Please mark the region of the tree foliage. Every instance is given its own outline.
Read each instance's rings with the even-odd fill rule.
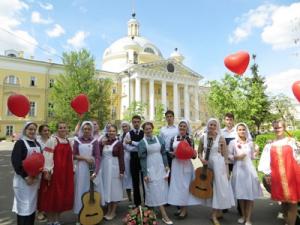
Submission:
[[[231,112],[235,115],[236,121],[242,121],[248,124],[252,129],[255,125],[257,131],[259,131],[260,126],[265,122],[269,121],[271,116],[270,109],[270,102],[266,93],[265,77],[258,75],[258,66],[255,62],[251,67],[252,75],[251,77],[247,77],[233,76],[229,74],[225,74],[225,77],[220,81],[210,81],[210,92],[208,98],[209,106],[214,115],[222,121],[225,113]],[[257,58],[254,54],[253,59]]]
[[[89,112],[85,114],[83,119],[92,119],[90,118],[98,119],[100,125],[109,119],[110,111],[110,100],[112,81],[107,79],[97,79],[96,75],[94,59],[88,51],[84,49],[78,51],[74,51],[67,53],[63,53],[63,62],[65,70],[64,74],[62,74],[56,79],[53,87],[50,93],[50,100],[53,104],[53,116],[52,121],[66,121],[71,127],[71,128],[75,126],[79,119],[77,115],[70,106],[71,100],[76,96],[82,93],[88,96],[90,103],[90,108]]]
[[[145,119],[143,115],[145,114],[145,110],[147,109],[147,105],[148,104],[137,101],[133,101],[129,106],[126,111],[124,115],[124,120],[129,121],[131,121],[132,117],[132,116],[137,115],[141,116],[143,122]]]

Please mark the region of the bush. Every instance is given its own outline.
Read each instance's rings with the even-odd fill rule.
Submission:
[[[274,140],[275,136],[274,133],[265,133],[267,134],[262,134],[257,136],[255,142],[257,144],[258,144],[260,151],[261,152],[266,144],[268,140]],[[297,130],[295,131],[288,132],[297,140],[300,140],[300,130]]]

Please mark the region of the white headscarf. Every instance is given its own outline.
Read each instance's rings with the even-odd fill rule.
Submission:
[[[127,121],[122,121],[121,124],[121,129],[123,125],[127,125],[129,128],[128,132],[129,131],[131,130],[131,124]],[[123,130],[122,129],[121,134],[123,134]]]
[[[235,128],[234,128],[236,132],[236,140],[239,140],[240,139],[238,133],[238,126],[243,125],[246,129],[246,140],[248,141],[252,141],[252,137],[249,130],[248,126],[244,123],[239,123],[237,124],[236,124]]]
[[[187,126],[187,135],[192,135],[192,132],[189,121],[185,119],[181,120],[180,120],[178,124],[178,133],[179,131],[179,126],[181,123],[185,123]]]
[[[216,130],[218,135],[221,135],[221,129],[220,124],[218,120],[219,119],[214,118],[210,118],[207,123],[206,130],[208,134],[209,130],[209,124],[214,121],[214,123],[215,121],[217,125]]]
[[[31,121],[28,121],[25,123],[20,136],[19,139],[21,139],[26,138],[24,139],[28,138],[26,135],[25,129],[26,130],[27,129],[29,125],[34,124],[35,124],[37,128],[37,124],[36,123]],[[37,135],[37,132],[34,138],[35,140],[37,136]]]
[[[81,125],[81,126],[78,133],[78,137],[82,137],[83,135],[83,127],[87,124],[89,124],[90,125],[92,129],[91,133],[91,137],[95,136],[94,135],[94,126],[92,122],[90,121],[84,121]]]

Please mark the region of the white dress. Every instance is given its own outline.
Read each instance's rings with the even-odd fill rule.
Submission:
[[[21,216],[28,216],[32,214],[36,211],[37,205],[38,191],[40,184],[40,180],[41,176],[40,175],[36,178],[34,183],[32,185],[28,185],[25,180],[19,175],[15,173],[14,175],[13,182],[14,198],[12,211]],[[30,147],[26,140],[22,139],[27,149],[27,154],[26,158],[28,157],[35,152],[40,153],[41,151],[40,147]]]
[[[87,162],[82,160],[77,160],[77,163],[75,173],[75,186],[74,190],[75,190],[74,202],[74,206],[73,210],[75,214],[79,214],[81,207],[82,209],[82,196],[84,193],[89,191],[90,187],[90,173],[89,166]],[[94,158],[92,154],[93,154],[93,143],[97,140],[95,139],[89,143],[82,143],[76,136],[75,140],[79,143],[78,148],[80,157],[81,156],[87,157]]]
[[[229,145],[229,156],[233,161],[235,156],[240,155],[244,153],[247,154],[243,160],[235,160],[231,180],[232,187],[233,189],[234,195],[236,199],[251,200],[257,199],[263,195],[262,192],[259,181],[258,176],[251,159],[253,158],[254,153],[254,149],[253,142],[248,142],[244,144],[238,143],[238,140],[232,140]]]
[[[116,140],[112,145],[105,145],[103,148],[102,158],[101,163],[101,176],[103,184],[103,191],[102,198],[103,196],[105,202],[108,203],[113,202],[117,202],[123,200],[123,193],[122,180],[120,177],[120,173],[119,166],[118,157],[114,157],[112,154],[113,148],[118,142],[120,140]]]
[[[132,189],[132,177],[130,171],[130,152],[126,149],[126,145],[124,144],[123,143],[124,151],[124,160],[125,170],[123,180],[123,188],[126,189]],[[120,141],[122,141],[121,139],[120,137]]]
[[[143,139],[147,150],[147,176],[150,178],[148,183],[144,182],[145,190],[145,205],[152,207],[159,206],[166,204],[168,200],[168,182],[165,178],[167,175],[165,169],[161,152],[161,145],[157,137],[155,137],[156,143],[148,145],[146,138]]]
[[[211,207],[214,209],[228,209],[235,205],[234,197],[231,185],[228,179],[226,166],[224,158],[219,151],[219,141],[221,136],[219,134],[214,141],[210,151],[210,154],[208,162],[208,167],[213,170],[213,195],[212,199],[202,200],[204,205]],[[204,134],[204,153],[206,152],[207,140],[207,134]]]
[[[194,205],[198,205],[202,204],[202,200],[193,196],[189,191],[189,188],[190,184],[194,178],[195,177],[193,165],[191,161],[192,160],[182,160],[175,158],[172,161],[171,174],[171,178],[168,196],[168,203],[172,205],[181,206]],[[175,154],[179,141],[175,138],[172,146]]]

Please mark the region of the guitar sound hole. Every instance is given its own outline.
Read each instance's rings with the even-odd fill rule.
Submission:
[[[91,217],[99,215],[97,214],[99,213],[94,213],[92,214],[86,214],[86,217]]]
[[[204,174],[201,174],[200,177],[201,180],[204,180],[208,177]]]

